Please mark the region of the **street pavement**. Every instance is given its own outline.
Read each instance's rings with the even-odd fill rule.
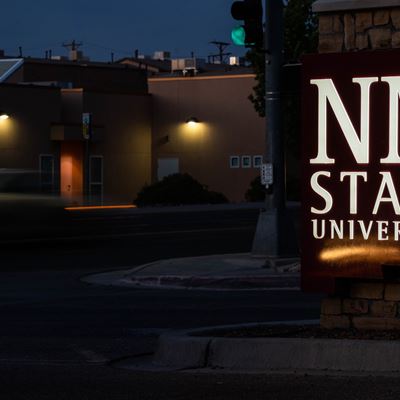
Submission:
[[[203,368],[249,371],[296,371],[336,373],[338,371],[352,375],[359,373],[375,373],[400,372],[400,364],[396,355],[400,353],[400,346],[396,343],[388,341],[348,341],[327,339],[273,338],[213,338],[211,333],[206,337],[192,336],[197,330],[162,333],[158,340],[155,355],[151,357],[127,359],[117,365],[131,369],[157,371],[161,369],[172,370]],[[252,257],[250,253],[241,253],[160,260],[123,271],[116,271],[88,276],[82,279],[87,283],[135,288],[157,288],[218,291],[281,290],[300,290],[299,285],[300,261],[295,258],[288,259],[280,258],[267,264],[265,259]],[[244,324],[216,329],[222,330],[251,328],[254,324]],[[319,320],[308,321],[280,321],[288,324],[303,324],[311,323],[318,326]],[[212,332],[212,328],[203,328],[204,332]]]
[[[77,212],[68,231],[46,241],[38,236],[36,243],[5,245],[2,253],[0,289],[0,344],[0,400],[101,400],[105,399],[120,400],[232,400],[341,399],[386,400],[400,398],[399,377],[332,377],[320,376],[234,373],[224,374],[207,371],[148,373],[115,368],[110,362],[121,358],[154,352],[159,334],[180,329],[200,328],[205,326],[318,318],[320,295],[302,293],[290,287],[275,290],[172,290],[164,286],[157,288],[89,285],[81,280],[82,276],[100,272],[126,270],[162,260],[217,254],[246,253],[250,250],[258,213],[257,209],[223,209],[205,211],[177,210],[161,213],[129,211]]]

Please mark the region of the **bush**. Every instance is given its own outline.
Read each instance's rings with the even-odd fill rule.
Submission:
[[[262,185],[260,176],[257,176],[256,178],[251,181],[249,189],[246,191],[245,196],[246,201],[252,202],[256,202],[263,201],[265,200],[266,191],[266,188]]]
[[[227,203],[228,201],[226,197],[221,193],[210,191],[188,174],[174,174],[166,177],[162,180],[151,185],[145,187],[137,194],[137,198],[133,202],[140,207],[144,206],[167,205],[200,204],[210,204]]]

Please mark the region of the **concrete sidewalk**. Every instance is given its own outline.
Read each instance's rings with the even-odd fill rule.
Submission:
[[[277,259],[267,267],[265,258],[254,258],[248,253],[244,254],[233,254],[171,259],[158,261],[127,270],[102,273],[85,277],[83,281],[94,284],[158,288],[163,287],[179,289],[237,290],[257,290],[279,288],[299,288],[299,272],[300,266],[299,259],[294,258],[284,259]]]

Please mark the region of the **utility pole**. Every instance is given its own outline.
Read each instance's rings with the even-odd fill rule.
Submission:
[[[77,49],[83,45],[83,43],[81,42],[77,42],[74,40],[70,43],[63,43],[62,46],[66,48],[70,49],[70,51],[74,51],[79,50]]]
[[[255,237],[253,243],[252,254],[256,256],[266,256],[268,267],[274,265],[277,258],[296,255],[297,243],[292,222],[288,216],[286,209],[284,138],[282,115],[282,97],[281,90],[283,59],[283,0],[265,0],[265,36],[264,40],[265,58],[265,106],[266,122],[264,171],[268,186],[265,205],[265,210],[260,213]]]
[[[68,49],[69,49],[69,59],[72,61],[78,61],[79,57],[78,48],[82,46],[84,44],[81,42],[77,42],[74,40],[70,43],[63,43],[62,46]]]
[[[213,54],[209,56],[209,59],[212,58],[212,62],[214,63],[216,58],[218,59],[220,64],[223,64],[225,60],[225,57],[227,57],[231,55],[231,53],[225,53],[225,49],[231,44],[229,43],[218,41],[211,41],[210,44],[213,44],[217,46],[218,50],[218,54]]]

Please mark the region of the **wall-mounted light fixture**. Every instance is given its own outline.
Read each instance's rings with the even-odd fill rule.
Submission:
[[[195,125],[199,123],[200,121],[199,122],[198,118],[194,117],[189,117],[186,121],[187,124],[195,126],[193,125]]]
[[[3,120],[5,120],[9,118],[9,114],[8,114],[5,112],[1,110],[0,111],[0,121]]]

